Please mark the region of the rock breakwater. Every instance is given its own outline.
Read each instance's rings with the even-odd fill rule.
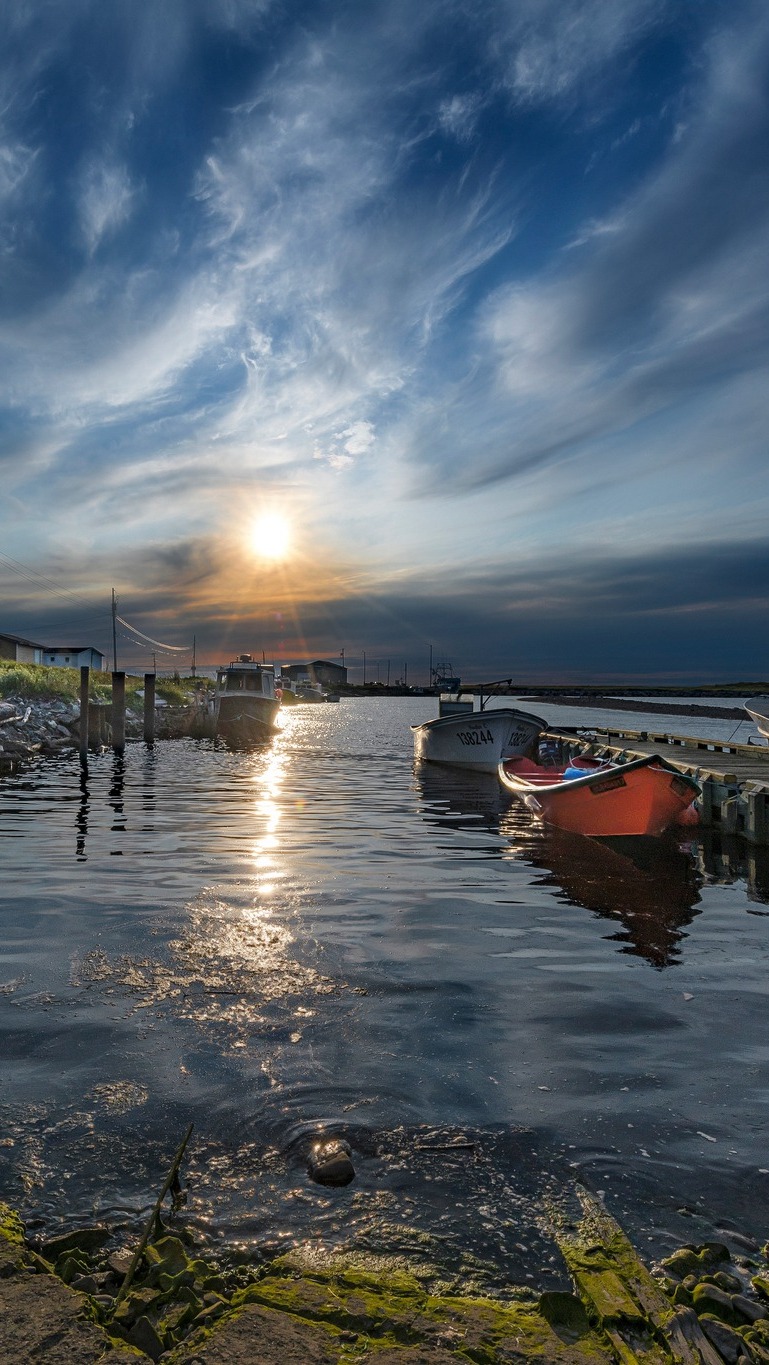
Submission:
[[[38,753],[50,754],[77,746],[79,726],[79,708],[77,704],[61,700],[47,701],[32,701],[20,696],[11,696],[0,702],[0,765],[9,767]]]

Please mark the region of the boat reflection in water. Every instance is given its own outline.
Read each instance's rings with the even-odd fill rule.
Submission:
[[[423,817],[442,830],[478,829],[503,836],[509,841],[505,847],[491,840],[475,851],[491,858],[511,858],[542,873],[537,885],[554,888],[565,904],[579,906],[618,923],[617,932],[609,936],[621,952],[642,957],[658,970],[678,962],[685,929],[699,911],[700,889],[707,878],[699,859],[673,835],[655,838],[643,836],[590,839],[543,825],[518,804],[509,805],[497,781],[486,775],[417,764],[416,779],[424,804]]]
[[[447,828],[483,827],[494,832],[498,832],[501,811],[506,802],[496,775],[447,766],[428,764],[415,761],[415,782],[424,804],[423,816],[428,823]]]
[[[560,889],[564,901],[620,923],[621,927],[609,939],[622,945],[619,951],[645,958],[653,967],[661,969],[678,961],[685,927],[693,921],[701,896],[702,876],[689,852],[672,836],[622,836],[592,840],[553,828],[544,828],[540,840],[520,851],[520,827],[514,829],[522,860],[543,872],[539,885]],[[506,832],[503,818],[500,831]]]

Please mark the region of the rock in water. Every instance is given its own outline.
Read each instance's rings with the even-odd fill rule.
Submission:
[[[318,1183],[334,1186],[345,1186],[355,1178],[355,1171],[351,1159],[351,1149],[343,1139],[331,1138],[315,1143],[311,1150],[308,1163],[308,1170],[311,1178]]]

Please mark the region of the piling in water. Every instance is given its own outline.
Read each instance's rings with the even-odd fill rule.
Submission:
[[[79,750],[81,759],[85,760],[87,756],[89,739],[89,679],[90,669],[88,665],[80,667],[80,705],[79,728]]]
[[[156,675],[152,673],[144,673],[144,725],[143,736],[146,744],[153,744],[155,735],[155,697]]]
[[[125,671],[114,671],[112,675],[112,747],[115,752],[123,752],[125,745]]]

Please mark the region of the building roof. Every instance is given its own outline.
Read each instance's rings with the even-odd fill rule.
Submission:
[[[6,632],[0,632],[0,639],[24,646],[39,649],[46,648],[38,642],[34,642],[22,637],[17,636]]]
[[[79,653],[89,651],[100,655],[106,657],[103,652],[92,646],[46,645],[44,648],[45,652],[57,653]]]

